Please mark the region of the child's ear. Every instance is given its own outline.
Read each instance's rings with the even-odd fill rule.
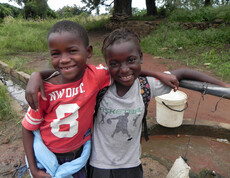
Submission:
[[[142,60],[143,56],[143,53],[141,51],[140,53],[140,57]]]
[[[93,48],[90,44],[87,48],[88,56],[88,58],[92,57],[93,52]]]

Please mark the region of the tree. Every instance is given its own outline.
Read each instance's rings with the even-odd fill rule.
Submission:
[[[115,0],[113,1],[114,7],[114,14],[121,14],[131,16],[132,14],[132,10],[131,3],[132,5],[132,0]],[[108,7],[110,7],[112,3],[110,4],[106,4],[106,1],[109,2],[106,0],[82,0],[81,2],[87,5],[85,6],[91,10],[93,10],[97,8],[101,5]]]
[[[211,4],[211,0],[205,0],[205,6],[210,6]]]
[[[3,18],[7,16],[17,17],[21,12],[21,9],[18,8],[10,5],[6,3],[0,3],[0,18]]]
[[[24,8],[24,12],[25,18],[38,18],[38,17],[43,19],[46,18],[47,14],[48,7],[47,0],[33,0],[26,2]]]
[[[7,16],[13,16],[13,13],[11,9],[4,6],[5,5],[0,4],[0,18],[2,18],[2,19]]]
[[[84,12],[88,13],[90,12],[88,12],[82,8],[75,5],[73,7],[67,6],[65,6],[57,11],[57,12],[60,18],[61,17],[72,17],[78,15],[79,15]]]
[[[49,9],[48,3],[47,5],[47,0],[12,0],[14,1],[18,4],[22,6],[24,3],[24,7],[23,10],[24,14],[23,14],[25,18],[38,18],[38,17],[43,19],[47,17],[48,7]]]
[[[121,14],[131,16],[132,14],[132,7],[131,9],[132,0],[114,0],[114,14]]]
[[[155,0],[146,0],[146,6],[147,12],[147,16],[150,16],[157,15],[157,10]]]

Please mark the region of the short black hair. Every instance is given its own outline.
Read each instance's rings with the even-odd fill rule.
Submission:
[[[133,41],[136,45],[139,53],[142,55],[142,52],[140,44],[140,40],[138,36],[133,32],[129,30],[124,28],[119,28],[121,29],[116,29],[110,33],[106,36],[103,42],[102,48],[102,52],[105,58],[106,56],[106,50],[109,46],[115,44],[113,43],[122,42]]]
[[[62,20],[64,21],[60,21],[53,25],[49,31],[48,34],[47,38],[49,38],[49,37],[51,33],[55,33],[68,32],[73,34],[76,35],[76,36],[81,38],[83,42],[86,47],[89,46],[89,40],[87,31],[79,24],[75,22],[67,20]]]

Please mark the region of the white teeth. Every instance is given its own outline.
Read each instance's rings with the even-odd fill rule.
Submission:
[[[129,76],[121,77],[122,80],[127,80],[131,79],[132,76],[131,75]]]
[[[64,70],[68,70],[72,68],[73,67],[64,67],[60,69]]]

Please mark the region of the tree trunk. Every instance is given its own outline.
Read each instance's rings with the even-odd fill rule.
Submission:
[[[211,0],[205,0],[205,6],[210,6],[211,4]]]
[[[114,14],[122,14],[130,16],[132,15],[132,10],[131,6],[132,0],[114,0]]]
[[[157,14],[157,10],[155,2],[155,0],[146,0],[147,15],[148,16],[158,15]]]

